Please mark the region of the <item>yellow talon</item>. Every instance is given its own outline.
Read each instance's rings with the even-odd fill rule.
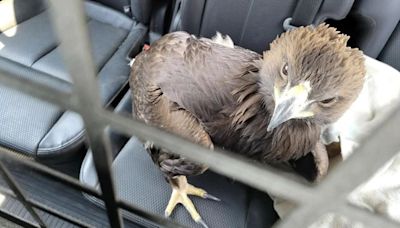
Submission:
[[[191,185],[188,186],[187,194],[189,195],[193,195],[198,196],[204,198],[205,198],[205,194],[207,193],[206,191],[200,188],[197,188]]]
[[[170,199],[165,211],[165,216],[168,217],[170,216],[175,207],[179,202],[179,197],[180,199],[179,193],[174,189],[173,189]]]
[[[209,194],[204,190],[200,188],[195,187],[192,185],[188,184],[186,176],[179,176],[174,178],[170,181],[172,189],[171,196],[165,211],[165,216],[168,217],[170,216],[178,203],[183,205],[187,211],[188,211],[192,218],[195,222],[200,224],[204,227],[208,227],[207,226],[202,219],[200,215],[197,211],[193,203],[188,196],[189,195],[199,196],[200,197],[217,201],[221,201],[219,199]]]

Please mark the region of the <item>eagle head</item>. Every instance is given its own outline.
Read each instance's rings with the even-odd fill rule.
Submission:
[[[268,128],[269,132],[283,123],[291,119],[306,119],[320,125],[332,123],[340,117],[356,98],[362,88],[365,76],[364,57],[360,50],[346,46],[349,37],[339,33],[336,29],[324,24],[315,27],[311,26],[297,28],[282,34],[270,44],[270,50],[264,52],[260,70],[260,87],[265,99],[274,99],[265,102],[268,109],[273,113]]]

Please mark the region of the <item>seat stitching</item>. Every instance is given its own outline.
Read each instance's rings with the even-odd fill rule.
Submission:
[[[116,55],[115,54],[119,51],[117,50],[122,46],[125,41],[126,43],[127,38],[132,30],[126,34],[125,37],[123,37],[122,41],[119,46],[115,48],[112,52],[112,54],[105,59],[104,64],[102,64],[102,65],[98,70],[97,74],[99,74],[102,70],[107,64],[112,57]],[[99,23],[106,24],[104,23],[96,20]],[[92,19],[94,20],[96,19]]]
[[[107,64],[111,58],[115,56],[118,51],[119,48],[125,43],[128,38],[129,34],[130,35],[132,31],[132,29],[125,37],[123,41],[122,41],[120,46],[116,49],[117,51],[114,52],[110,57],[110,59],[109,57],[104,65],[100,68],[98,72],[100,73]],[[137,42],[143,37],[139,35],[133,40],[132,44],[137,44]],[[136,27],[135,25],[134,27]],[[129,49],[128,50],[129,52]]]
[[[31,67],[41,59],[53,51],[57,48],[58,48],[59,44],[54,45],[56,46],[52,46],[47,49],[49,50],[42,51],[44,52],[40,54],[36,60],[34,60],[30,66]]]
[[[32,157],[33,156],[35,155],[35,151],[31,151],[27,148],[19,145],[15,145],[4,140],[0,139],[0,145],[10,150],[18,152],[22,152],[28,156]]]
[[[245,20],[243,26],[241,33],[240,40],[239,39],[239,44],[241,44],[243,40],[245,32],[247,27],[251,12],[252,12],[252,9],[254,4],[254,0],[251,0],[251,2],[248,8]]]
[[[248,226],[249,218],[250,208],[252,199],[253,198],[249,195],[253,193],[247,188],[246,187],[247,197],[247,211],[245,221],[244,219],[245,224],[243,224],[245,228],[249,227]]]
[[[31,67],[41,59],[59,47],[60,45],[59,41],[56,41],[59,43],[54,44],[56,45],[51,47],[47,50],[46,50],[42,53],[40,54],[42,55],[39,55],[38,59],[34,60],[30,67]],[[88,17],[89,19],[87,20],[87,24],[93,19],[89,17]]]
[[[201,35],[202,30],[203,26],[204,18],[205,18],[204,16],[206,12],[207,2],[207,0],[205,0],[203,5],[200,22],[198,31],[197,31],[199,36],[200,35]],[[184,2],[183,2],[182,7],[183,9],[183,6]]]

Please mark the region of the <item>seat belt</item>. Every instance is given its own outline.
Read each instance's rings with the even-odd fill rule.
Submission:
[[[316,16],[323,2],[323,0],[298,0],[298,2],[293,13],[292,17],[286,19],[284,22],[283,26],[286,31],[300,26],[304,26],[312,24],[312,23]]]

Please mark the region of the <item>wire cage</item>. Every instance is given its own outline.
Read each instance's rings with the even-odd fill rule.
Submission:
[[[276,169],[265,165],[260,166],[245,160],[221,150],[211,151],[181,138],[145,124],[139,121],[120,116],[105,109],[101,106],[95,75],[95,70],[91,54],[82,1],[78,0],[52,0],[48,2],[55,29],[61,42],[62,54],[66,66],[74,81],[72,93],[61,92],[50,87],[14,75],[10,75],[0,70],[0,83],[9,87],[81,114],[85,124],[90,147],[92,148],[94,161],[100,184],[101,192],[94,188],[84,185],[74,178],[29,159],[25,159],[0,146],[0,171],[13,192],[12,194],[21,202],[37,224],[31,223],[20,218],[0,211],[0,216],[25,227],[48,227],[35,209],[39,209],[81,227],[87,226],[77,219],[37,203],[28,198],[22,191],[18,184],[3,162],[10,160],[27,166],[49,177],[57,180],[75,189],[104,200],[110,227],[123,227],[120,209],[124,209],[144,218],[152,221],[164,227],[183,227],[158,215],[142,210],[138,206],[129,204],[117,198],[112,176],[111,165],[112,157],[109,139],[104,130],[110,127],[128,135],[134,135],[140,138],[150,140],[158,145],[194,161],[208,165],[210,169],[222,175],[233,178],[250,186],[294,202],[297,206],[293,212],[285,219],[276,223],[277,227],[287,228],[298,227],[306,227],[315,221],[319,217],[328,213],[334,213],[345,216],[353,221],[362,221],[366,227],[400,227],[398,223],[384,217],[351,205],[347,201],[347,196],[358,186],[367,180],[397,152],[400,147],[400,141],[397,135],[393,134],[400,125],[400,107],[396,108],[373,132],[358,150],[348,159],[342,163],[319,184],[315,185],[308,184],[293,178],[281,175]],[[73,18],[69,12],[74,12]],[[219,165],[223,160],[224,166]]]

